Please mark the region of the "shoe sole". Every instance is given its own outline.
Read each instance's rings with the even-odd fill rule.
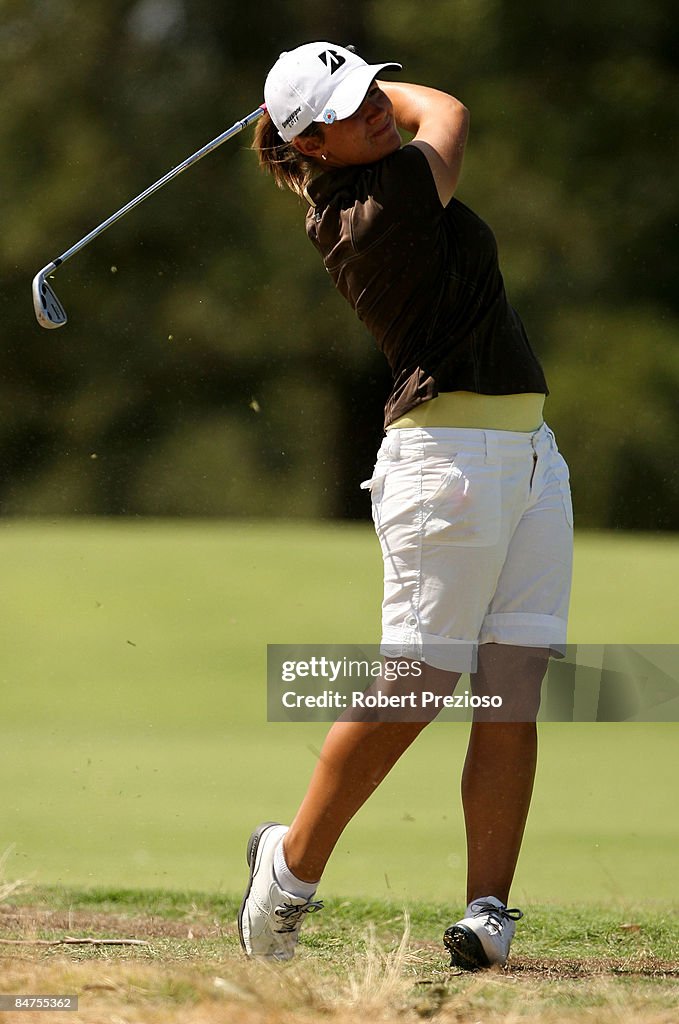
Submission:
[[[477,935],[470,929],[462,925],[454,925],[446,930],[443,937],[443,943],[451,955],[450,967],[457,967],[466,971],[476,971],[489,968],[491,964]]]
[[[247,863],[250,869],[247,888],[243,898],[238,916],[238,928],[240,943],[244,952],[249,956],[245,943],[243,935],[242,924],[245,908],[253,883],[255,872],[257,850],[262,836],[268,829],[279,825],[281,823],[275,822],[266,822],[256,828],[251,835],[248,841],[246,856]]]

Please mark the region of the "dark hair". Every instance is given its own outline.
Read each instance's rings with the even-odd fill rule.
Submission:
[[[287,187],[298,195],[305,197],[306,188],[318,169],[317,162],[298,151],[293,144],[285,141],[281,138],[269,114],[266,111],[256,124],[252,148],[257,154],[260,167],[272,176],[279,188]],[[324,138],[321,125],[313,122],[299,135],[303,137],[313,137]]]

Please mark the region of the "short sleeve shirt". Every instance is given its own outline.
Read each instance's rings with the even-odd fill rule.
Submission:
[[[385,408],[385,426],[441,392],[464,390],[486,394],[547,393],[546,380],[518,315],[508,302],[499,266],[496,241],[488,225],[455,197],[445,207],[441,204],[426,156],[417,147],[408,145],[378,162],[320,175],[307,190],[314,204],[307,214],[307,234],[321,255],[333,282],[372,334],[390,366],[394,385]]]

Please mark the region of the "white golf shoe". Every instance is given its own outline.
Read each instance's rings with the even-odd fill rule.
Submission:
[[[487,968],[495,965],[502,966],[507,962],[511,942],[514,936],[517,921],[523,917],[523,913],[517,909],[509,909],[497,898],[490,896],[472,901],[467,908],[464,918],[446,930],[443,940],[451,955],[451,966],[470,971]]]
[[[247,862],[250,868],[250,877],[238,918],[238,925],[241,945],[246,955],[274,961],[286,961],[293,957],[304,915],[317,912],[323,908],[322,902],[296,896],[285,891],[278,884],[273,868],[274,852],[278,843],[288,830],[287,826],[268,821],[255,829],[249,840],[247,850]]]

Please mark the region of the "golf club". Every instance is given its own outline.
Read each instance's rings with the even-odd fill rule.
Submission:
[[[77,242],[60,256],[48,264],[34,276],[32,290],[35,314],[39,324],[44,328],[53,329],[64,325],[68,321],[65,310],[46,278],[50,274],[140,203],[209,153],[256,121],[265,111],[265,104],[256,109],[174,168]]]

